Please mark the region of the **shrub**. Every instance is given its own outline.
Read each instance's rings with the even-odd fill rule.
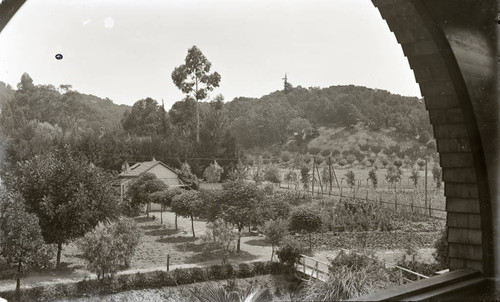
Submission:
[[[322,224],[322,218],[320,214],[315,210],[308,208],[297,208],[292,212],[289,226],[290,230],[295,231],[304,231],[309,233],[309,241],[310,251],[312,248],[312,240],[311,235],[313,232],[317,232],[321,230]]]
[[[216,183],[220,181],[221,176],[224,171],[224,170],[215,160],[214,163],[212,163],[204,170],[203,175],[207,182],[212,183]]]
[[[192,275],[190,270],[182,269],[176,269],[172,271],[173,277],[176,283],[176,284],[180,285],[185,284],[192,283]]]
[[[264,275],[269,273],[269,267],[267,262],[254,262],[253,265],[253,271],[252,269],[253,275]]]
[[[103,279],[105,275],[112,276],[117,272],[122,263],[127,265],[132,257],[139,242],[140,234],[137,224],[132,219],[126,218],[122,218],[116,222],[108,225],[101,224],[92,231],[88,233],[81,239],[77,243],[78,246],[88,264],[87,266],[90,271],[96,273],[98,279]]]
[[[300,244],[296,241],[289,237],[279,248],[276,253],[280,262],[284,264],[286,267],[293,268],[297,264],[300,259],[302,251]]]
[[[385,208],[377,203],[361,201],[357,202],[353,202],[348,199],[346,199],[335,207],[335,225],[339,231],[365,231],[374,230],[389,231],[393,229],[391,213],[391,210]]]
[[[445,228],[441,233],[439,238],[438,238],[434,244],[435,252],[434,250],[433,255],[436,261],[439,265],[439,268],[442,269],[449,267],[448,247],[447,234],[447,229]]]
[[[368,174],[368,177],[370,181],[371,182],[374,189],[376,189],[378,184],[378,178],[375,169],[371,169]]]
[[[272,183],[279,184],[277,183],[281,183],[281,177],[277,167],[273,166],[270,166],[264,173],[264,179]]]
[[[274,254],[275,250],[275,247],[279,245],[288,232],[287,228],[287,224],[285,220],[281,219],[271,220],[265,223],[264,228],[264,233],[266,237],[266,241],[270,242],[272,246],[271,260],[272,262]]]
[[[385,268],[383,264],[376,261],[355,253],[346,253],[342,252],[335,259],[331,261],[329,268],[330,273],[327,282],[309,282],[305,285],[304,294],[301,298],[308,301],[332,301],[343,300],[357,297],[372,291],[390,286],[400,282],[398,273]]]
[[[195,268],[191,268],[191,276],[192,282],[201,282],[205,281],[209,279],[209,275],[207,274],[207,270],[199,267],[193,267]]]
[[[438,166],[440,165],[435,164],[432,170],[433,178],[436,184],[436,187],[439,188],[441,187],[442,178],[441,176],[442,172],[440,167]]]
[[[309,154],[313,155],[317,155],[321,150],[320,148],[316,147],[311,147],[311,149],[310,147],[308,151],[309,153]]]
[[[356,179],[355,178],[355,173],[351,170],[350,170],[345,174],[346,178],[346,181],[348,185],[352,188],[355,186]]]
[[[251,277],[254,275],[253,272],[250,267],[249,264],[245,263],[240,263],[238,266],[238,271],[237,276],[240,278],[244,278]]]
[[[226,278],[224,269],[222,265],[214,265],[209,268],[209,273],[211,277],[211,279],[215,280],[219,280],[224,279]]]
[[[326,157],[330,155],[331,154],[331,150],[329,149],[325,149],[323,150],[322,150],[320,154],[324,157]]]

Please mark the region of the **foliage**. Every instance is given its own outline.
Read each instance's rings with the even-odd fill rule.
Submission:
[[[259,211],[263,196],[262,192],[258,188],[255,184],[237,180],[235,181],[228,181],[223,184],[223,194],[221,198],[221,211],[220,218],[229,223],[236,225],[239,233],[237,247],[237,252],[240,252],[240,238],[243,227],[260,223],[261,216]]]
[[[291,215],[290,222],[290,230],[295,231],[316,232],[320,230],[322,224],[321,217],[317,211],[309,208],[302,207],[294,210]]]
[[[231,291],[224,288],[224,287],[212,285],[206,285],[198,291],[191,291],[194,298],[196,298],[196,301],[205,302],[265,302],[269,301],[271,296],[267,288],[255,288],[250,287],[245,291],[240,292],[238,291]]]
[[[371,169],[368,174],[368,177],[370,181],[371,182],[374,189],[376,189],[378,184],[378,178],[376,173],[376,169]]]
[[[304,249],[300,243],[295,240],[291,237],[287,237],[283,241],[281,245],[276,252],[276,254],[278,257],[279,261],[289,268],[293,268],[298,262]]]
[[[348,185],[352,188],[355,186],[355,181],[356,183],[354,171],[350,170],[345,174],[346,177],[346,181]]]
[[[281,183],[281,177],[278,168],[275,166],[271,166],[267,168],[264,173],[264,179],[272,183],[277,184]]]
[[[206,180],[207,182],[212,183],[216,183],[220,181],[221,175],[223,173],[224,169],[218,165],[216,161],[213,162],[215,163],[211,163],[204,171],[203,176]]]
[[[201,215],[203,207],[202,206],[202,200],[199,191],[191,190],[187,190],[178,195],[173,198],[171,206],[172,210],[178,215],[182,217],[191,218],[191,221],[193,238],[195,237],[194,224],[194,217],[197,217]]]
[[[138,226],[132,219],[126,218],[123,218],[111,224],[100,224],[92,231],[79,240],[77,244],[84,258],[88,263],[87,268],[92,272],[96,273],[99,280],[103,279],[106,275],[111,278],[116,274],[121,265],[129,266],[128,265],[140,240],[140,232]]]
[[[434,246],[435,250],[433,253],[433,255],[436,261],[441,269],[444,269],[449,267],[448,245],[447,234],[447,230],[445,227],[445,229],[441,231],[439,238],[435,241]]]
[[[394,166],[396,166],[399,170],[402,165],[404,163],[399,159],[395,159],[393,162]]]
[[[442,179],[441,178],[442,172],[440,167],[438,166],[440,165],[435,164],[433,167],[432,172],[433,176],[433,180],[435,181],[437,189],[438,188],[442,187],[441,186]]]
[[[130,112],[125,112],[121,121],[121,125],[125,131],[129,131],[138,135],[148,135],[152,133],[159,133],[164,130],[162,123],[162,118],[165,113],[158,104],[157,101],[150,98],[146,98],[135,102]]]
[[[397,183],[401,181],[401,179],[402,171],[398,168],[392,165],[388,167],[386,173],[385,178],[391,185],[395,185]]]
[[[246,179],[249,169],[248,165],[246,164],[240,159],[237,163],[235,167],[229,171],[228,175],[228,179],[231,180],[242,180]]]
[[[188,50],[188,53],[185,59],[185,63],[175,68],[172,74],[172,79],[175,85],[184,93],[191,96],[197,102],[206,98],[208,92],[219,86],[219,84],[221,77],[217,72],[210,74],[211,64],[198,47],[194,46]],[[199,112],[198,103],[196,107],[197,125],[196,141],[200,143],[200,138],[199,134],[200,130]]]
[[[393,286],[400,283],[401,279],[397,272],[392,271],[384,267],[384,264],[355,253],[347,253],[341,252],[335,259],[331,260],[329,268],[329,279],[325,282],[311,282],[307,283],[302,299],[309,301],[334,301],[350,299],[363,295],[375,290]]]
[[[296,172],[291,170],[286,173],[284,177],[284,182],[285,180],[288,184],[288,187],[290,187],[290,183],[291,184],[295,185],[295,189],[297,187],[298,177]]]
[[[378,203],[366,202],[363,201],[355,202],[345,199],[335,207],[333,223],[334,229],[341,231],[369,231],[373,230],[388,231],[393,230],[393,224],[390,210],[385,208]]]
[[[112,185],[112,180],[111,176],[88,162],[83,158],[71,155],[68,148],[64,147],[55,152],[42,156],[38,156],[19,164],[16,172],[6,175],[5,179],[7,187],[11,188],[20,192],[26,202],[26,208],[28,212],[34,213],[38,216],[41,229],[45,242],[58,244],[57,265],[59,263],[62,244],[82,236],[102,221],[112,218],[118,214],[118,199]]]
[[[276,246],[279,246],[284,237],[288,234],[288,226],[286,221],[282,219],[278,219],[276,220],[271,220],[266,222],[264,226],[264,233],[266,237],[266,241],[270,242],[272,246],[271,262],[273,259]]]
[[[414,166],[412,169],[410,177],[410,180],[412,180],[414,186],[417,187],[419,178],[420,176],[418,168],[418,166]]]
[[[155,174],[147,172],[143,172],[136,178],[132,180],[128,186],[126,194],[130,202],[130,207],[135,208],[141,205],[147,204],[151,203],[151,194],[157,192],[162,191],[167,189],[167,185],[162,181],[157,178]],[[149,213],[149,206],[146,211]]]
[[[0,195],[0,253],[5,260],[10,265],[18,267],[15,275],[16,283],[16,291],[20,290],[20,277],[33,267],[42,267],[47,264],[46,258],[53,257],[55,251],[49,247],[46,248],[41,232],[37,216],[34,214],[26,212],[23,197],[16,193],[1,191]]]
[[[223,220],[219,218],[212,222],[207,223],[205,233],[202,237],[203,241],[214,244],[218,249],[222,251],[223,259],[222,263],[224,264],[226,262],[227,256],[234,248],[234,244],[238,236],[238,235],[233,226],[228,224]]]
[[[85,279],[76,283],[52,284],[36,287],[27,287],[21,289],[21,300],[26,301],[52,301],[59,298],[76,297],[92,297],[105,295],[134,289],[155,288],[167,286],[175,286],[206,281],[228,279],[240,275],[240,266],[234,267],[230,265],[213,265],[207,267],[197,268],[199,267],[178,269],[170,271],[154,271],[142,273],[120,275],[113,279],[106,279],[102,280],[92,279]],[[247,266],[250,268],[250,276],[254,276],[270,274],[282,274],[287,271],[285,267],[279,263],[273,262],[253,262]],[[15,299],[15,295],[14,291],[4,291],[0,294],[9,301]],[[247,267],[243,267],[243,273],[248,274]]]
[[[192,172],[191,167],[188,162],[184,162],[183,164],[182,162],[181,168],[177,170],[176,171],[180,179],[191,187],[191,189],[197,190],[199,187],[199,180],[197,176]]]
[[[303,184],[304,189],[307,189],[309,185],[310,178],[309,171],[310,171],[309,167],[308,167],[304,165],[304,166],[301,167],[301,179],[300,179]]]
[[[298,208],[293,211],[290,218],[289,227],[290,231],[304,231],[309,233],[309,249],[312,250],[312,244],[311,233],[320,231],[322,226],[322,218],[320,214],[315,210],[309,208],[301,207],[303,208]]]

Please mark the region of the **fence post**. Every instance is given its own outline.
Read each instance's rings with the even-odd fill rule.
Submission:
[[[432,217],[431,206],[431,200],[429,200],[429,208],[428,209],[429,213],[429,217]]]
[[[425,208],[427,208],[427,180],[428,174],[427,161],[427,157],[425,160],[425,177],[424,181],[425,187],[425,195],[424,200],[425,204]],[[424,212],[425,214],[425,209]]]
[[[314,168],[315,168],[314,164],[315,166],[315,157],[313,157],[312,164],[312,186],[311,190],[313,198],[314,196],[314,189],[315,175]]]

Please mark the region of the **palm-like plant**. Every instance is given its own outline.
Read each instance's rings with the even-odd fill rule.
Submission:
[[[227,291],[224,287],[215,285],[205,285],[200,291],[196,292],[191,291],[193,295],[199,302],[266,302],[270,300],[269,292],[267,288],[253,289],[255,288],[250,287],[245,291],[241,292],[235,291]]]

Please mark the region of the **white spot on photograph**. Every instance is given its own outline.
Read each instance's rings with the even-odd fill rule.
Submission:
[[[114,19],[110,17],[108,17],[103,21],[104,23],[104,27],[107,28],[112,28],[114,25]]]

